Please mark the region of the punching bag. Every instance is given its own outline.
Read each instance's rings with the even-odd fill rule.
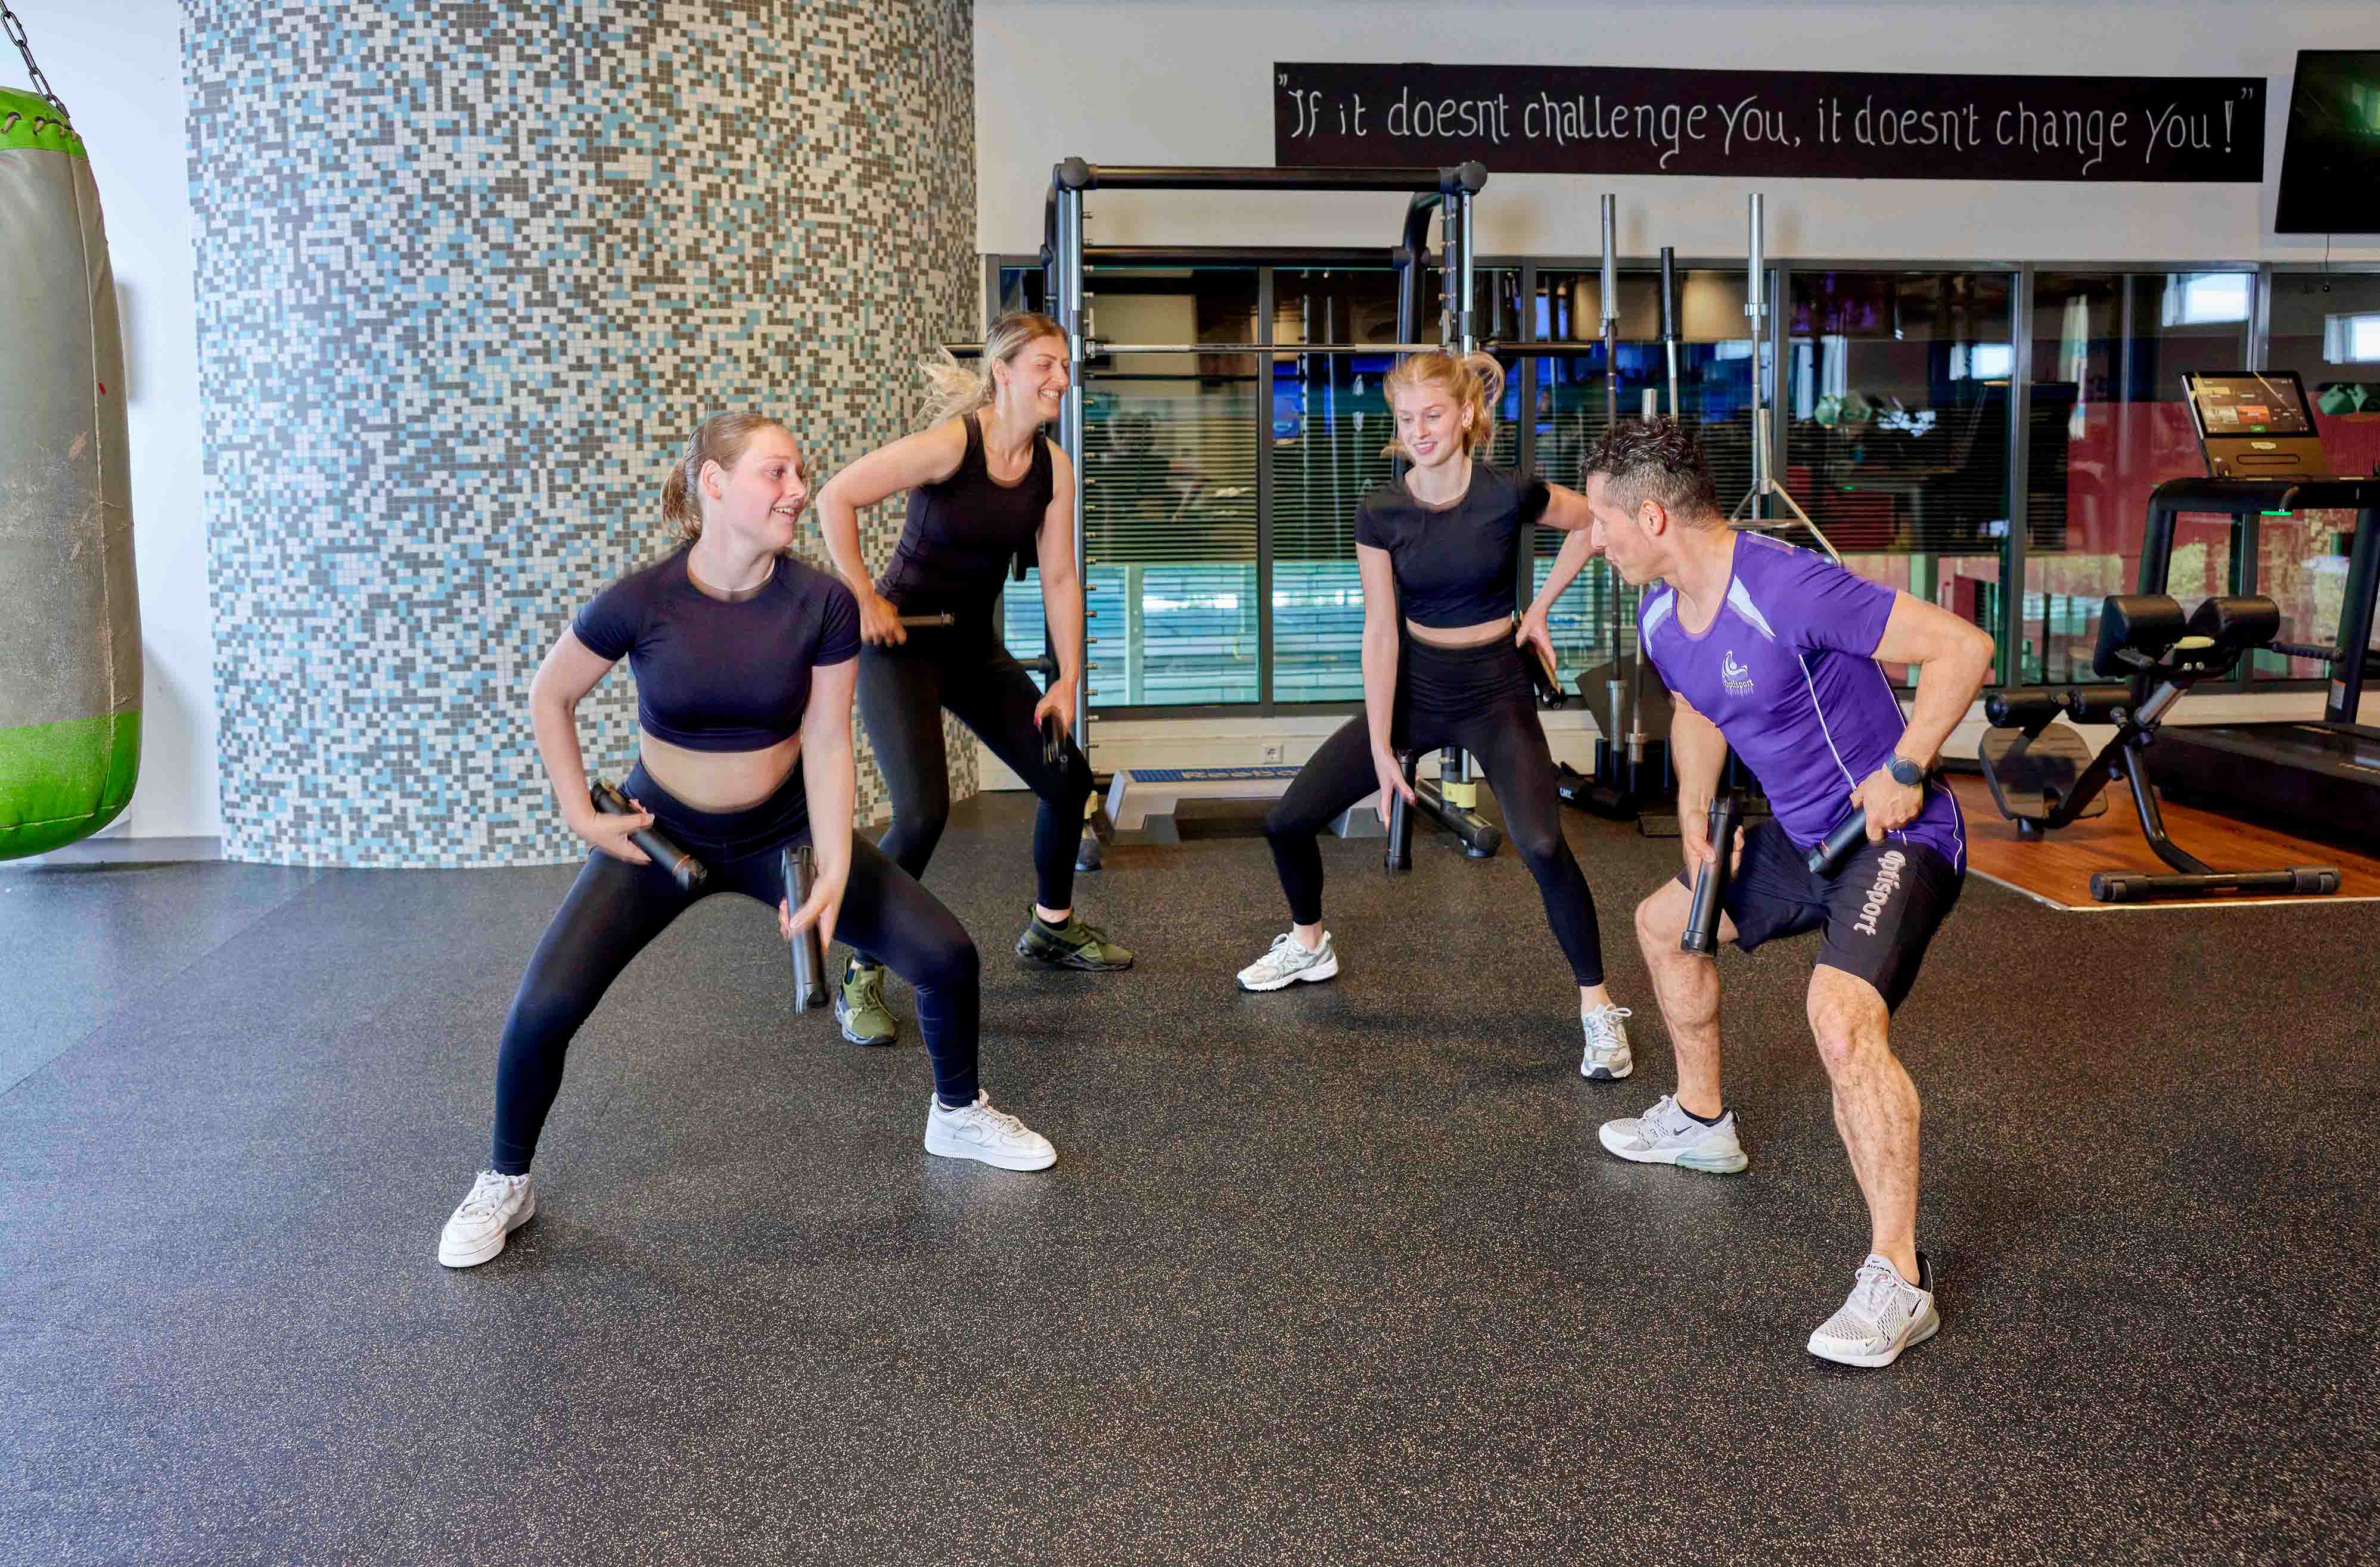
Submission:
[[[0,860],[42,853],[98,832],[124,809],[135,787],[140,740],[141,662],[129,496],[122,343],[100,205],[84,145],[52,102],[0,88]]]

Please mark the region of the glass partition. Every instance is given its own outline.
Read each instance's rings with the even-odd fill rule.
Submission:
[[[1740,270],[1690,269],[1680,272],[1679,413],[1698,432],[1713,469],[1723,506],[1731,507],[1750,490],[1753,345],[1746,334],[1744,273]],[[1528,376],[1534,397],[1534,452],[1537,472],[1551,481],[1576,487],[1585,457],[1609,427],[1603,353],[1599,346],[1602,309],[1599,268],[1540,270],[1533,294],[1537,341],[1594,346],[1577,356],[1535,358]],[[1658,272],[1622,268],[1617,292],[1619,413],[1623,419],[1667,411],[1667,354],[1658,338]],[[1597,558],[1556,605],[1550,622],[1561,683],[1570,687],[1578,674],[1610,659],[1613,577]],[[1534,594],[1547,581],[1563,536],[1540,528],[1525,593]],[[1621,650],[1633,654],[1635,592],[1620,587]]]
[[[2272,277],[2265,368],[2297,371],[2311,402],[2329,472],[2346,477],[2380,474],[2380,274],[2331,273],[2277,273]],[[2335,647],[2338,634],[2350,546],[2358,519],[2351,511],[2311,510],[2259,518],[2257,589],[2277,601],[2284,613],[2280,640]],[[2328,678],[2328,663],[2262,652],[2254,656],[2254,674],[2266,679]]]
[[[2044,272],[2034,276],[2032,314],[2031,406],[2022,642],[2012,677],[2026,682],[2088,682],[2103,598],[2136,590],[2148,498],[2158,482],[2205,473],[2180,384],[2185,372],[2240,369],[2247,364],[2253,276],[2246,273]],[[2228,587],[2232,571],[2228,519],[2184,519],[2178,531],[2169,589],[2186,602]]]
[[[1092,608],[1089,694],[1094,706],[1171,706],[1254,702],[1259,698],[1257,463],[1258,379],[1251,354],[1109,354],[1089,364],[1079,479],[1083,488]],[[1255,343],[1257,285],[1255,269],[1099,269],[1087,275],[1087,302],[1093,335],[1115,343]],[[1004,598],[1004,635],[1013,654],[1038,657],[1048,642],[1036,570],[1010,585]]]
[[[1857,573],[1922,596],[1998,634],[2003,543],[2010,525],[2010,394],[2014,367],[2010,272],[1796,271],[1791,276],[1781,481]]]
[[[1273,699],[1287,702],[1361,699],[1360,639],[1364,606],[1352,534],[1355,511],[1364,492],[1389,477],[1391,464],[1382,451],[1393,433],[1381,384],[1396,356],[1385,350],[1378,355],[1279,354],[1272,361]],[[1276,270],[1273,342],[1278,344],[1397,342],[1397,274],[1385,266],[1376,270]]]

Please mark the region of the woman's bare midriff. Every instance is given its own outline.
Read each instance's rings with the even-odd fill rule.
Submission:
[[[645,769],[658,785],[674,798],[699,812],[724,813],[749,808],[771,797],[794,771],[801,740],[798,735],[762,749],[740,752],[698,751],[676,746],[640,730],[640,754]]]
[[[1405,623],[1407,633],[1415,640],[1430,646],[1457,649],[1482,646],[1496,640],[1499,637],[1509,638],[1514,634],[1511,620],[1493,621],[1462,628],[1427,627],[1419,626],[1408,619]]]

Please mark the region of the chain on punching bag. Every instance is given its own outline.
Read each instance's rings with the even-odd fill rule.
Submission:
[[[137,774],[140,735],[141,664],[126,438],[122,344],[101,210],[85,148],[36,65],[16,15],[0,4],[0,22],[22,55],[40,95],[0,89],[0,859],[37,854],[74,842],[107,825],[128,803]]]

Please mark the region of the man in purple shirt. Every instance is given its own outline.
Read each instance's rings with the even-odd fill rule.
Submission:
[[[1888,1017],[1907,993],[1932,935],[1957,901],[1965,870],[1964,824],[1955,797],[1931,772],[1940,747],[1969,710],[1993,662],[1989,635],[1933,604],[1859,577],[1821,557],[1729,526],[1698,443],[1673,420],[1620,422],[1586,463],[1594,539],[1626,581],[1642,586],[1639,646],[1676,698],[1671,741],[1686,871],[1639,905],[1634,923],[1677,1057],[1678,1088],[1644,1115],[1604,1124],[1603,1146],[1621,1158],[1733,1174],[1749,1162],[1720,1092],[1718,965],[1681,950],[1694,872],[1715,857],[1705,819],[1730,746],[1760,780],[1775,815],[1744,832],[1725,897],[1720,936],[1749,950],[1773,938],[1820,930],[1807,1014],[1831,1083],[1835,1118],[1871,1215],[1871,1248],[1846,1305],[1810,1337],[1810,1353],[1845,1365],[1884,1367],[1938,1329],[1932,1275],[1914,1241],[1919,1106],[1913,1084],[1888,1048]],[[1830,878],[1808,870],[1806,853],[1855,809],[1865,809],[1867,839]],[[1880,662],[1918,666],[1917,696],[1906,718]]]

